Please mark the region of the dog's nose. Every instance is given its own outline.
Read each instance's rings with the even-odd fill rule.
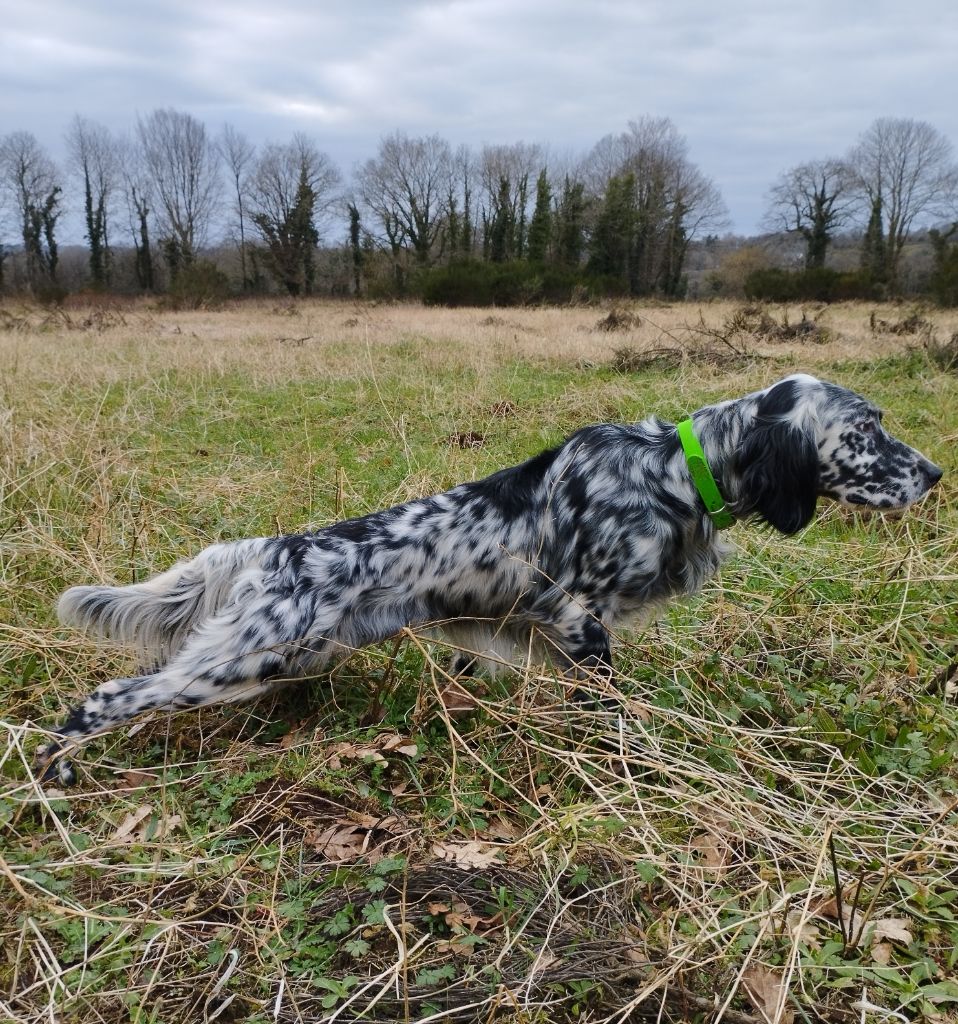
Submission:
[[[922,468],[928,481],[928,486],[932,487],[940,481],[943,475],[943,470],[932,462],[926,462]]]

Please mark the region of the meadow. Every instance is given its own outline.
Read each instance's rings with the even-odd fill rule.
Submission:
[[[178,1022],[727,1020],[731,1024],[958,1019],[958,453],[958,313],[861,304],[744,310],[730,303],[451,311],[398,304],[249,302],[216,310],[176,311],[142,302],[47,308],[4,302],[0,318],[0,1021],[165,1024]],[[131,671],[130,654],[57,626],[53,606],[67,585],[140,580],[214,541],[302,530],[431,493],[524,459],[588,422],[680,417],[701,405],[755,389],[801,369],[858,390],[885,408],[885,426],[945,468],[945,480],[902,518],[863,516],[822,502],[817,522],[792,539],[740,523],[729,534],[736,550],[715,581],[642,632],[618,636],[616,698],[594,710],[569,702],[569,683],[544,667],[453,685],[443,645],[413,632],[353,656],[330,675],[257,703],[151,716],[82,750],[77,786],[64,790],[37,780],[32,753],[69,707],[101,681]]]

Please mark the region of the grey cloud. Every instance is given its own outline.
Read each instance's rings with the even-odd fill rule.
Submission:
[[[689,141],[692,157],[723,191],[737,231],[754,231],[761,216],[765,193],[777,174],[795,162],[844,152],[874,117],[888,114],[924,118],[958,142],[958,115],[955,110],[958,16],[952,0],[915,0],[911,3],[816,0],[789,5],[752,0],[665,2],[542,0],[383,0],[346,5],[287,0],[191,3],[184,0],[157,0],[151,5],[130,5],[104,0],[41,0],[7,13],[0,43],[0,133],[25,127],[57,152],[67,120],[77,111],[122,131],[132,127],[137,113],[172,105],[203,118],[214,131],[227,119],[259,142],[306,130],[349,172],[354,163],[373,153],[380,135],[398,128],[414,133],[439,132],[454,143],[536,141],[562,149],[584,149],[643,113],[670,116]]]

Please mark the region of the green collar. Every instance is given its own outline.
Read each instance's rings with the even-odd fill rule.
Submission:
[[[703,450],[693,430],[693,422],[691,418],[678,423],[677,428],[687,463],[692,479],[714,525],[718,529],[728,528],[735,523],[735,517],[728,509],[709,467]]]

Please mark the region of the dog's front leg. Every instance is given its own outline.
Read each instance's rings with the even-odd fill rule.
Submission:
[[[558,664],[572,677],[584,681],[588,679],[594,680],[603,689],[607,689],[613,678],[613,667],[609,634],[597,613],[580,602],[569,599],[554,614],[549,620],[543,621],[540,627],[556,648]],[[596,697],[581,687],[577,687],[573,693],[573,699],[579,703],[595,705]]]

